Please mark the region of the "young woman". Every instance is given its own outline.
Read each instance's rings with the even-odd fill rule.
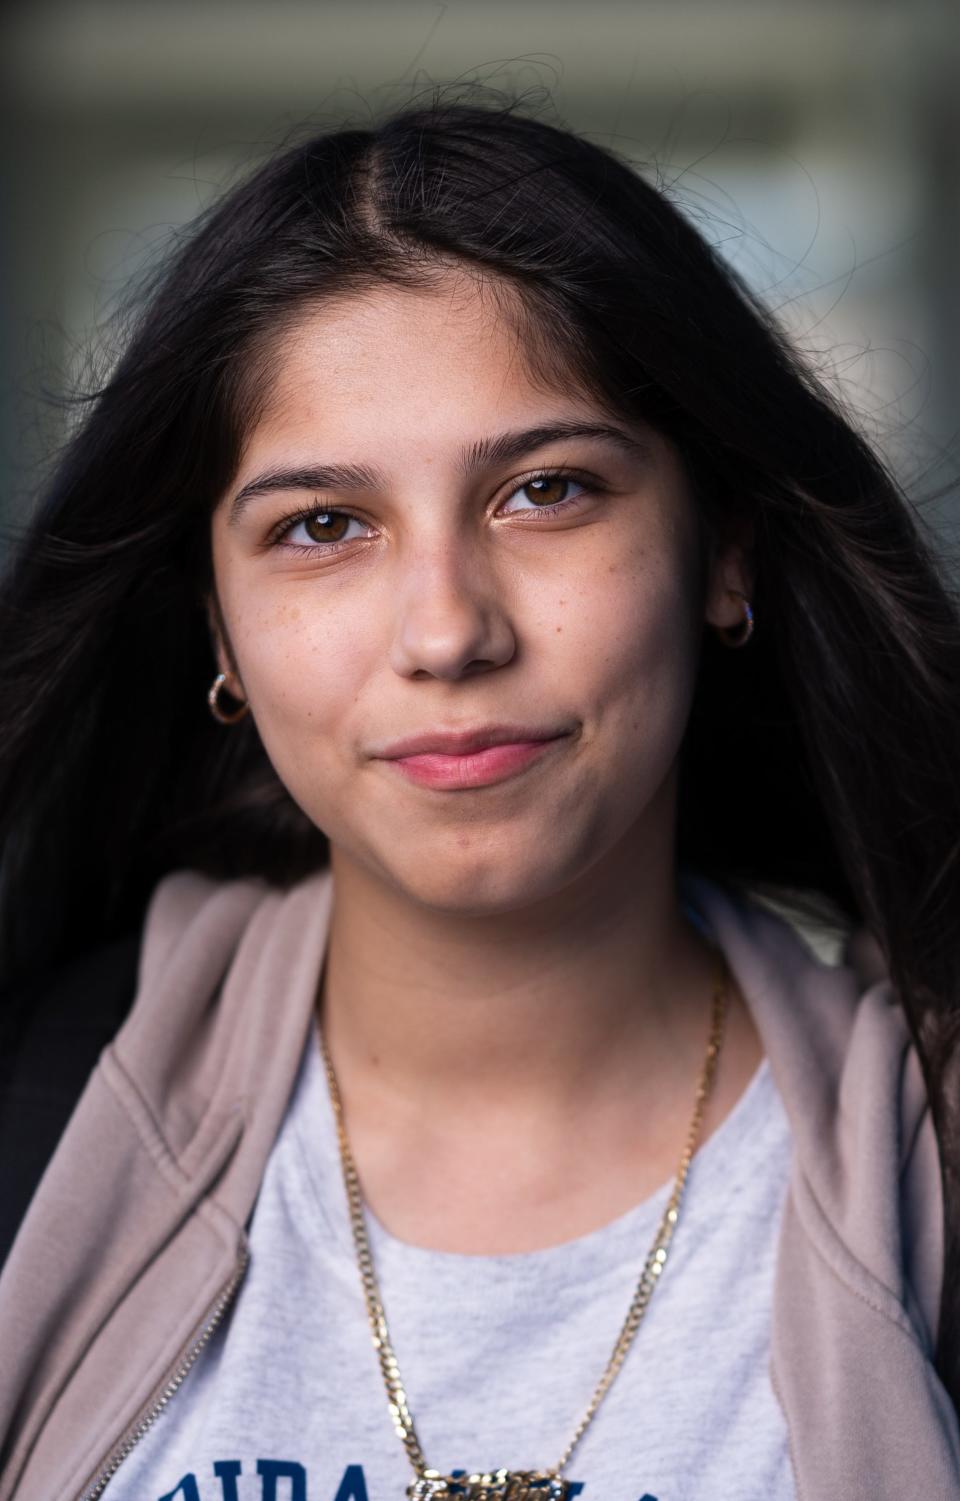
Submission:
[[[610,153],[512,110],[441,103],[290,148],[225,198],[175,254],[16,553],[2,594],[2,905],[7,1027],[3,1126],[7,1256],[0,1282],[0,1501],[388,1501],[392,1497],[837,1500],[960,1495],[960,936],[957,931],[960,627],[955,606],[896,484],[755,303],[662,192]],[[833,921],[838,963],[818,957],[785,907]]]

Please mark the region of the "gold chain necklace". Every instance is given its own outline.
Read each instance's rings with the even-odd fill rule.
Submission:
[[[355,1251],[373,1338],[395,1431],[403,1444],[415,1474],[406,1494],[409,1501],[428,1501],[432,1498],[458,1497],[463,1501],[567,1501],[572,1483],[561,1476],[623,1364],[666,1263],[689,1170],[699,1136],[704,1108],[713,1084],[722,1041],[728,993],[728,974],[723,954],[718,954],[717,980],[713,997],[711,1030],[686,1143],[671,1194],[611,1356],[584,1415],[555,1467],[541,1471],[509,1471],[505,1469],[462,1476],[444,1475],[427,1465],[416,1431],[388,1329],[366,1230],[360,1182],[347,1137],[339,1088],[321,1027],[319,1038],[335,1120]]]

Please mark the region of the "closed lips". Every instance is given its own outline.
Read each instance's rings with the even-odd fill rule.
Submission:
[[[461,756],[485,749],[493,745],[525,743],[549,740],[568,733],[568,729],[544,728],[515,725],[507,725],[469,731],[441,731],[427,732],[392,743],[377,753],[382,759],[398,759],[414,755],[431,754]]]

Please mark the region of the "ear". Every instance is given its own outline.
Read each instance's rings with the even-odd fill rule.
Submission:
[[[213,650],[219,671],[225,675],[227,689],[233,697],[241,698],[245,697],[243,686],[234,662],[229,640],[215,593],[211,592],[204,599]]]
[[[716,628],[735,628],[744,621],[743,597],[750,601],[754,591],[755,573],[750,534],[743,533],[735,539],[719,545],[715,551],[709,567],[704,613],[706,622]]]

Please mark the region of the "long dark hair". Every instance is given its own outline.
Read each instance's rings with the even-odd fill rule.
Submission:
[[[920,1053],[941,1150],[946,1210],[946,1266],[937,1362],[946,1387],[960,1404],[960,733],[960,617],[919,525],[889,472],[783,339],[775,323],[658,187],[609,152],[521,112],[442,100],[389,116],[378,127],[321,134],[280,153],[205,215],[154,286],[123,357],[89,409],[13,559],[0,600],[3,736],[0,748],[0,962],[7,978],[31,972],[136,926],[155,881],[177,866],[289,884],[327,860],[327,843],[278,782],[250,718],[228,732],[210,718],[205,695],[215,669],[203,599],[211,586],[209,512],[230,481],[277,330],[307,302],[385,280],[420,283],[452,258],[518,293],[534,353],[572,371],[616,412],[649,420],[680,447],[710,536],[748,526],[755,542],[757,632],[747,651],[726,652],[708,632],[681,764],[679,859],[721,881],[771,892],[815,892],[878,936]]]

